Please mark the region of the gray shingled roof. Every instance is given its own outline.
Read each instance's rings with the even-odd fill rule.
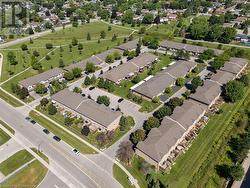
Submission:
[[[137,145],[137,149],[138,149],[147,155],[154,160],[159,163],[164,155],[166,155],[170,150],[173,145],[175,145],[185,132],[186,131],[175,122],[167,118],[164,118],[161,123],[160,127],[151,129],[151,130],[147,137],[144,141],[138,143]]]
[[[137,40],[130,41],[126,43],[124,43],[116,47],[117,49],[126,50],[135,50],[137,46],[137,42],[138,44],[139,39],[135,39]]]
[[[114,52],[118,52],[121,56],[123,53],[123,51],[119,49],[112,48],[112,49],[107,50],[99,54],[94,55],[102,61],[105,62],[107,56],[114,53]]]
[[[171,75],[177,78],[179,77],[183,77],[192,69],[197,65],[197,63],[192,61],[185,61],[179,60],[181,61],[178,61],[174,64],[170,66],[166,69],[164,71],[169,73]]]
[[[46,81],[63,73],[63,70],[59,68],[53,68],[53,69],[46,71],[42,73],[28,78],[21,81],[20,82],[20,83],[22,86],[27,88],[27,87],[35,85],[43,81]]]
[[[236,75],[232,73],[224,71],[218,70],[217,69],[217,73],[212,75],[211,78],[211,80],[215,81],[223,85],[224,84],[225,84],[231,80],[235,79],[235,77]]]
[[[179,106],[174,109],[173,114],[169,117],[172,119],[176,121],[182,125],[187,131],[199,117],[200,116],[204,113],[208,106],[195,101],[191,99],[184,101],[184,102],[182,106]]]
[[[195,93],[190,95],[190,98],[207,105],[210,105],[220,94],[222,92],[221,87],[219,84],[210,80],[206,80],[205,82],[204,80],[204,85],[197,88],[196,92]]]
[[[157,59],[157,56],[151,53],[141,53],[140,55],[136,57],[129,61],[129,62],[133,63],[137,66],[141,67],[142,68],[148,65],[149,65]]]
[[[160,46],[164,48],[169,48],[179,50],[183,50],[195,53],[202,53],[209,48],[201,46],[187,44],[175,42],[174,41],[170,41],[166,40],[162,42],[161,41]],[[215,54],[218,55],[224,52],[221,50],[215,49],[211,49],[214,50]]]
[[[134,89],[134,92],[136,92],[142,95],[152,99],[153,97],[157,96],[161,93],[168,87],[174,84],[175,83],[175,79],[168,74],[166,73],[160,73],[150,79],[146,81]]]
[[[128,62],[118,66],[117,67],[112,69],[109,71],[105,72],[102,76],[104,78],[110,80],[114,82],[118,82],[119,80],[123,79],[128,76],[129,76],[129,74],[137,72],[142,65],[147,65],[153,62],[153,61],[158,57],[149,53],[143,53]],[[137,65],[138,62],[140,66]]]
[[[90,99],[83,97],[79,94],[73,92],[68,89],[65,89],[51,96],[51,99],[62,104],[63,105],[75,111],[84,116],[101,125],[107,128],[111,123],[121,116],[121,112],[116,111],[116,112],[113,111],[109,108],[103,105],[98,104],[94,101]]]
[[[220,70],[229,72],[235,74],[237,74],[241,72],[243,68],[247,65],[247,60],[239,58],[230,58],[229,62],[226,62],[222,68],[220,68]]]
[[[98,58],[94,55],[89,58],[81,61],[77,63],[70,64],[69,66],[64,67],[65,70],[70,71],[75,68],[81,68],[83,71],[86,67],[86,65],[89,61],[89,63],[92,63],[96,65],[101,65],[99,64],[103,63],[101,59]]]

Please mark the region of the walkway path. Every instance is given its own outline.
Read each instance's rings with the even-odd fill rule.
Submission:
[[[22,149],[22,148],[14,139],[10,139],[10,140],[1,146],[0,147],[0,153],[1,151],[0,159],[0,163],[8,158],[14,154]]]
[[[8,175],[6,176],[2,179],[0,179],[0,183],[2,183],[10,178],[20,171],[26,167],[34,161],[37,160],[35,158],[31,160],[17,169]]]

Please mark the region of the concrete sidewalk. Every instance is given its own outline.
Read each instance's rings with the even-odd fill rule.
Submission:
[[[0,147],[0,163],[8,158],[17,152],[23,148],[15,141],[15,140],[11,138],[9,141],[1,146]]]

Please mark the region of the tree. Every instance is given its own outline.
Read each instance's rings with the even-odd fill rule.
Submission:
[[[198,76],[194,78],[193,79],[191,82],[191,89],[190,87],[191,91],[193,91],[194,92],[197,88],[203,84],[203,82],[199,76]]]
[[[98,96],[97,101],[98,104],[104,104],[105,106],[109,106],[110,105],[110,101],[109,97],[105,96]]]
[[[87,34],[87,40],[91,40],[91,36],[89,32]]]
[[[119,146],[118,151],[117,149],[116,157],[121,161],[129,165],[134,154],[134,149],[133,151],[132,144],[128,141],[123,141]]]
[[[86,76],[84,81],[84,85],[87,85],[85,86],[91,85],[91,80],[89,76]]]
[[[175,58],[181,60],[189,60],[190,59],[190,55],[189,52],[182,50],[177,50],[177,52],[175,54]]]
[[[42,107],[46,107],[49,102],[50,101],[46,98],[42,98],[40,102],[40,104]]]
[[[137,129],[135,132],[131,133],[130,138],[130,139],[133,144],[137,144],[139,142],[144,140],[145,138],[145,131],[142,129]]]
[[[113,63],[114,62],[114,58],[112,54],[108,54],[105,59],[105,62],[109,64]]]
[[[142,43],[141,38],[140,38],[137,44],[136,51],[136,56],[140,56],[139,55],[141,52],[141,45]]]
[[[173,110],[176,108],[174,107],[181,106],[183,103],[183,99],[182,98],[174,97],[172,98],[167,102],[167,106],[168,106]]]
[[[46,55],[45,58],[48,62],[51,58],[49,55]]]
[[[74,87],[73,92],[77,93],[81,93],[82,91],[80,87]]]
[[[152,24],[154,20],[154,18],[153,14],[149,13],[145,14],[145,15],[142,20],[142,23],[145,24]]]
[[[64,78],[68,81],[75,79],[74,78],[74,74],[71,72],[69,71],[64,73]]]
[[[123,15],[122,18],[122,22],[129,24],[131,24],[133,20],[134,14],[132,10],[126,10]]]
[[[22,87],[22,88],[17,90],[17,95],[18,95],[20,99],[24,100],[28,95],[29,97],[29,93],[27,88],[26,87]]]
[[[117,40],[117,35],[115,33],[112,38],[112,42],[113,42]]]
[[[28,50],[28,46],[26,44],[22,44],[21,47],[22,50],[24,51]]]
[[[9,51],[7,55],[7,58],[11,65],[17,65],[18,61],[17,63],[16,57],[13,51]]]
[[[243,83],[239,81],[233,80],[234,81],[230,81],[225,85],[224,90],[224,95],[227,100],[231,102],[235,102],[241,99],[242,99],[242,98],[244,94],[244,87]]]
[[[216,71],[217,70],[224,66],[225,62],[225,60],[219,57],[214,58],[214,61],[211,62],[211,68]]]
[[[53,44],[49,43],[47,43],[45,45],[47,50],[48,49],[52,49],[53,48]]]
[[[244,171],[243,167],[239,164],[238,165],[234,165],[231,167],[230,168],[230,175],[233,180],[238,181],[242,179],[244,175]]]
[[[206,17],[202,16],[198,16],[200,17],[195,17],[192,22],[189,28],[190,32],[190,34],[191,38],[196,39],[202,39],[206,36],[209,29],[209,25]]]
[[[223,32],[223,28],[222,25],[214,24],[216,25],[211,25],[207,34],[205,38],[206,40],[211,41],[218,41],[218,40],[221,36]]]
[[[224,28],[223,32],[219,39],[219,42],[223,43],[227,43],[226,44],[231,42],[235,37],[237,32],[235,28],[225,27],[227,28]]]
[[[128,61],[129,60],[133,59],[136,55],[136,52],[134,51],[130,51],[127,57]]]
[[[204,60],[209,60],[213,58],[214,56],[215,55],[213,50],[212,49],[208,49],[206,50],[202,53],[199,55],[199,59]]]
[[[181,77],[180,77],[176,79],[176,85],[179,86],[184,86],[185,84],[185,78]]]
[[[61,68],[65,67],[65,65],[63,61],[63,59],[59,59],[59,67]]]
[[[127,116],[122,116],[120,119],[119,123],[120,127],[120,130],[123,131],[124,131],[134,126],[135,125],[135,121],[134,121],[133,117],[129,116],[125,117]]]
[[[47,92],[47,88],[44,84],[38,83],[37,85],[36,83],[35,89],[34,89],[36,93],[41,94],[43,94]]]
[[[139,75],[137,75],[131,80],[132,82],[132,83],[136,84],[140,82],[141,79]]]
[[[87,62],[85,70],[86,72],[91,73],[95,72],[96,67],[94,67],[96,66],[92,63]]]
[[[72,69],[72,72],[74,76],[74,78],[78,78],[81,77],[82,73],[82,72],[81,68],[76,67]]]
[[[239,80],[245,85],[243,86],[248,86],[249,84],[249,77],[247,75],[243,75],[243,77],[242,75],[240,79]]]
[[[90,131],[89,127],[85,125],[85,127],[84,125],[81,131],[81,132],[84,136],[88,136],[90,132]]]
[[[154,112],[153,116],[160,120],[164,117],[167,116],[171,115],[172,113],[172,109],[168,106],[164,106],[166,105],[163,106],[156,111]]]
[[[100,34],[100,38],[103,39],[106,37],[106,34],[104,30],[102,30]]]
[[[164,93],[169,94],[169,95],[173,93],[173,91],[172,87],[167,87],[164,92]]]
[[[51,102],[48,106],[47,111],[48,109],[48,114],[51,115],[55,115],[57,113],[57,109]]]
[[[78,50],[83,50],[83,44],[79,43],[78,46]]]
[[[113,58],[116,60],[122,59],[121,58],[121,54],[117,51],[116,50],[113,54]]]
[[[151,129],[155,127],[159,127],[160,126],[160,122],[159,119],[158,119],[154,117],[149,117],[148,120],[146,120],[143,126],[143,127],[146,131],[150,131]]]
[[[149,35],[145,35],[142,40],[142,42],[144,46],[148,46],[148,48],[153,49],[157,49],[159,45],[159,41],[158,37]]]
[[[34,56],[36,57],[40,56],[40,53],[38,51],[34,50],[33,53]]]
[[[76,37],[73,37],[72,41],[72,45],[75,46],[78,44],[78,39],[77,41]]]

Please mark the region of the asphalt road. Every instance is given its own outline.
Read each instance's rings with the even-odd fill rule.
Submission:
[[[52,139],[52,135],[46,135],[42,132],[42,128],[38,125],[33,125],[24,119],[26,118],[22,114],[2,100],[0,100],[0,117],[13,128],[14,128],[17,133],[24,137],[23,140],[28,139],[24,142],[28,144],[30,148],[30,143],[32,143],[34,147],[38,147],[49,157],[50,161],[50,166],[60,174],[60,179],[67,185],[74,188],[83,187],[94,188],[98,187],[103,188],[114,188],[122,186],[109,174],[103,169],[90,160],[85,156],[77,156],[70,150],[73,149],[62,141],[58,143]]]

